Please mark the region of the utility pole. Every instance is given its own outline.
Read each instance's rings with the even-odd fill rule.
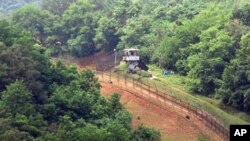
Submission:
[[[111,67],[109,68],[110,70],[109,80],[108,83],[112,83],[111,76],[111,71],[112,71]],[[109,64],[108,66],[110,66]]]
[[[116,58],[117,54],[116,49],[114,49],[115,57],[114,67],[116,70]]]

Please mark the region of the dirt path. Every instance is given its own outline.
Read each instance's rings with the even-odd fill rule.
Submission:
[[[161,98],[154,94],[153,90],[150,92],[144,88],[130,81],[124,81],[124,80],[112,77],[112,84],[108,83],[110,77],[106,75],[98,75],[100,81],[102,85],[101,93],[105,96],[112,94],[113,92],[117,92],[121,94],[121,101],[125,106],[133,115],[133,127],[137,127],[138,125],[142,123],[149,126],[160,130],[162,135],[163,135],[163,139],[167,140],[180,141],[196,141],[199,135],[204,134],[212,140],[217,141],[223,140],[215,132],[206,126],[202,120],[195,117],[189,110],[182,107],[166,99]],[[188,114],[189,118],[185,118]],[[158,103],[154,104],[151,103]]]
[[[212,140],[217,141],[221,141],[222,139],[202,122],[202,119],[198,119],[190,115],[190,119],[186,119],[186,115],[189,115],[188,110],[184,109],[172,102],[158,97],[139,87],[134,87],[133,83],[125,83],[125,81],[118,81],[117,78],[112,78],[113,84],[107,83],[110,78],[108,76],[104,76],[98,75],[100,81],[102,85],[101,94],[107,97],[112,93],[117,92],[121,94],[121,102],[131,113],[133,118],[132,123],[132,127],[135,128],[139,126],[137,125],[143,124],[147,126],[159,129],[163,137],[163,140],[172,141],[197,141],[199,135],[204,134]],[[76,63],[79,69],[88,68],[95,70],[97,64],[100,57],[98,55],[102,56],[104,59],[107,54],[101,53],[96,55],[76,60],[70,63]],[[157,105],[151,103],[158,103],[158,107]],[[159,107],[166,107],[163,109]]]
[[[121,94],[121,103],[126,107],[128,111],[132,113],[133,118],[132,123],[132,127],[137,129],[138,125],[143,124],[149,127],[159,129],[163,137],[163,140],[184,141],[196,141],[198,137],[201,133],[199,129],[191,122],[184,118],[176,114],[173,110],[169,109],[170,110],[164,110],[155,105],[154,105],[143,99],[137,97],[129,92],[122,89],[114,85],[109,83],[101,82],[102,86],[101,93],[105,96],[110,96],[112,93],[117,92]]]

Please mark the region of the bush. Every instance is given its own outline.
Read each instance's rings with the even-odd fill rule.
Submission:
[[[198,137],[198,141],[209,141],[209,140],[206,136],[202,135],[199,135]]]
[[[137,74],[141,76],[142,77],[152,77],[152,74],[148,73],[148,72],[143,70],[139,70],[138,72],[137,70]]]
[[[161,139],[161,135],[159,131],[152,128],[148,128],[142,125],[140,125],[138,129],[138,131],[137,129],[134,133],[134,136],[135,140],[142,141],[160,141]]]

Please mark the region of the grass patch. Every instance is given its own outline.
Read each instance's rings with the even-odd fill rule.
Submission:
[[[202,108],[212,114],[217,119],[218,119],[227,127],[231,124],[249,124],[250,120],[250,116],[243,112],[227,107],[226,109],[222,109],[221,105],[219,100],[218,100],[200,95],[196,95],[190,92],[186,86],[185,85],[185,81],[188,81],[188,78],[183,76],[175,75],[166,76],[162,75],[162,69],[159,68],[154,65],[149,65],[149,70],[152,74],[156,74],[162,85],[166,84],[174,89],[174,92],[179,95],[183,95],[192,105],[201,107]]]
[[[174,75],[164,76],[163,74],[163,70],[154,65],[149,65],[149,73],[156,77],[155,79],[151,79],[142,77],[135,74],[129,75],[129,77],[137,79],[141,77],[140,81],[145,84],[155,88],[160,89],[159,90],[188,103],[194,107],[196,107],[205,111],[209,113],[222,123],[226,128],[229,128],[229,125],[234,124],[249,124],[250,120],[249,118],[250,116],[242,112],[236,111],[238,110],[226,109],[222,109],[221,106],[220,101],[215,99],[191,93],[185,85],[185,82],[188,81],[188,78],[183,76],[178,75]],[[121,73],[124,74],[125,76],[125,73]]]
[[[208,139],[205,135],[200,134],[202,135],[199,135],[197,141],[209,141],[209,137]]]

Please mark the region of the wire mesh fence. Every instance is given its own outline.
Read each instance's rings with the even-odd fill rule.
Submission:
[[[200,128],[209,128],[208,130],[219,136],[221,139],[226,141],[229,140],[229,131],[221,122],[208,112],[200,105],[193,104],[188,102],[185,98],[176,95],[176,91],[172,89],[165,86],[159,86],[159,84],[154,83],[147,79],[131,77],[130,75],[120,74],[119,72],[115,73],[108,72],[96,70],[97,75],[98,75],[100,80],[103,81],[109,82],[122,89],[131,93],[140,98],[144,99],[153,104],[158,106],[163,109],[174,108],[177,113],[184,117],[188,119],[195,119],[196,125],[200,126]],[[164,91],[161,89],[162,87],[165,88]]]
[[[118,63],[122,60],[123,52],[121,51],[117,51],[115,56],[115,53],[109,53],[107,57],[103,58],[99,58],[99,62],[96,67],[96,70],[102,71],[103,70],[109,70],[113,68],[114,68],[115,65],[120,64]],[[114,63],[114,59],[115,57],[117,61],[115,62]]]

